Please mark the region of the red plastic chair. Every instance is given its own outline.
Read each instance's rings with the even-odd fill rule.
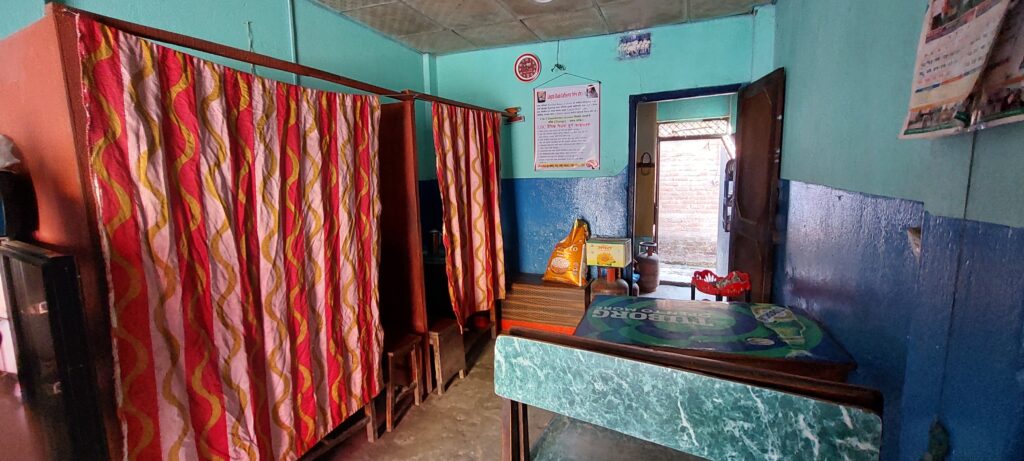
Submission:
[[[691,282],[691,300],[695,300],[696,296],[696,289],[706,294],[715,296],[717,301],[721,301],[725,298],[735,298],[743,296],[747,303],[751,301],[751,286],[749,274],[744,272],[734,271],[722,277],[709,270],[694,272]]]

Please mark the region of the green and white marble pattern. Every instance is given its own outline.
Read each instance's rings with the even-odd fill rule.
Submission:
[[[510,336],[500,336],[495,345],[495,392],[501,396],[713,461],[754,460],[800,461],[805,460],[878,460],[881,437],[881,418],[871,412],[781,392],[579,349]]]
[[[559,415],[552,419],[544,432],[531,450],[531,461],[622,461],[623,459],[649,461],[704,461],[703,459],[660,445],[639,439],[611,430]]]

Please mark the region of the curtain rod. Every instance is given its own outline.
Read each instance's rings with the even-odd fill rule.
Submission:
[[[304,65],[295,63],[205,40],[109,17],[58,4],[51,4],[55,11],[60,14],[81,15],[108,26],[119,29],[146,39],[167,43],[262,67],[274,69],[338,84],[351,88],[402,101],[417,99],[427,101],[437,102],[465,108],[498,113],[505,117],[515,116],[507,112],[482,107],[411,90],[399,92]]]
[[[441,103],[464,108],[497,113],[506,118],[513,118],[518,115],[505,111],[501,111],[478,106],[437,96],[411,90],[404,90],[403,94],[409,95],[413,99],[424,101],[435,102]]]

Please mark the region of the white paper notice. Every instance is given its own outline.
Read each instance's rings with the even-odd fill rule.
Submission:
[[[535,170],[595,170],[600,168],[600,83],[594,83],[562,87],[534,89],[534,98],[535,130],[534,134]]]

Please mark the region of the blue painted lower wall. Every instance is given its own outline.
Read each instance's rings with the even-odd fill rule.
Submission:
[[[506,267],[507,273],[543,273],[555,244],[567,235],[577,217],[587,220],[594,236],[621,236],[626,234],[627,213],[626,209],[627,175],[624,169],[619,175],[609,177],[583,178],[503,179],[501,193],[502,223],[505,246]],[[441,229],[441,205],[437,180],[420,181],[421,223],[425,232],[431,229]]]
[[[853,382],[880,389],[886,397],[883,460],[919,460],[927,447],[928,430],[934,420],[940,420],[950,433],[952,460],[1021,460],[1024,453],[1024,277],[1024,230],[995,225],[933,216],[925,212],[920,203],[849,192],[791,181],[784,186],[782,213],[786,217],[783,241],[777,253],[776,302],[803,307],[818,316],[859,362]],[[921,226],[923,235],[920,258],[913,253],[906,230]]]
[[[929,427],[937,419],[950,431],[951,460],[1021,461],[1024,450],[1024,229],[932,216],[917,202],[856,193],[803,183],[786,181],[780,204],[783,238],[776,253],[775,302],[803,308],[820,318],[860,364],[851,381],[881,390],[885,397],[883,460],[918,461],[927,448]],[[626,173],[611,177],[564,179],[506,179],[502,181],[502,212],[508,272],[542,273],[554,244],[566,235],[575,217],[587,218],[595,235],[624,235],[626,231]],[[440,199],[436,181],[420,181],[424,231],[441,227]],[[907,228],[922,228],[921,256],[912,251]]]

